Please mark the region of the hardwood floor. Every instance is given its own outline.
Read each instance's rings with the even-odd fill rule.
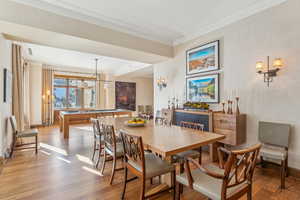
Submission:
[[[95,169],[93,164],[90,160],[92,153],[92,145],[93,137],[91,132],[83,129],[87,126],[78,126],[70,128],[70,140],[64,140],[57,127],[41,128],[40,131],[39,141],[41,146],[37,157],[32,150],[15,153],[13,158],[6,163],[0,176],[0,199],[3,200],[84,200],[106,200],[120,199],[120,194],[122,190],[123,171],[116,172],[116,174],[113,186],[109,186],[109,179],[111,162],[109,163],[103,176]],[[275,200],[296,200],[300,199],[300,180],[290,176],[286,180],[287,190],[279,190],[280,180],[279,171],[273,168],[261,169],[259,166],[255,173],[254,180],[253,199],[262,200],[268,199]],[[126,195],[126,199],[138,199],[140,189],[138,180],[128,184]],[[195,200],[206,199],[204,196],[185,187],[182,199],[185,200],[191,199]],[[162,200],[171,199],[170,193],[166,193],[157,199]],[[207,163],[208,155],[204,158]]]

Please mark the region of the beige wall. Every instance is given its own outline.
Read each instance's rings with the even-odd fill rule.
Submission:
[[[152,78],[134,77],[123,75],[125,76],[112,77],[112,76],[107,79],[111,80],[127,82],[135,82],[136,84],[136,111],[138,105],[153,105],[153,80]],[[115,108],[115,88],[114,84],[110,84],[112,85],[107,89],[106,95],[106,108]]]
[[[12,69],[11,64],[11,42],[4,39],[4,38],[0,33],[0,156],[4,156],[3,155],[11,143],[12,135],[10,124],[8,122],[8,118],[11,114],[11,104],[9,103],[4,103],[3,100],[3,69],[6,68],[11,72]]]
[[[289,123],[293,125],[290,147],[289,158],[290,166],[300,168],[300,120],[299,116],[300,110],[300,69],[299,65],[300,61],[300,14],[299,10],[300,6],[300,1],[294,0],[290,0],[281,5],[270,9],[218,30],[205,35],[175,48],[175,57],[163,63],[155,64],[154,75],[154,81],[160,76],[166,77],[168,81],[168,87],[160,92],[155,86],[155,109],[167,107],[167,101],[169,96],[178,95],[182,101],[184,99],[185,81],[185,51],[189,49],[205,43],[219,39],[221,43],[221,67],[220,74],[221,100],[224,100],[224,90],[229,91],[233,89],[238,89],[238,93],[241,98],[240,105],[241,111],[247,114],[247,144],[257,143],[258,127],[258,121],[263,120],[268,121]],[[263,76],[256,73],[255,67],[255,63],[260,60],[265,61],[267,55],[272,57],[270,58],[281,57],[285,60],[285,68],[278,73],[278,77],[275,77],[269,88],[266,85],[263,81]],[[220,105],[212,105],[212,108],[219,109]]]

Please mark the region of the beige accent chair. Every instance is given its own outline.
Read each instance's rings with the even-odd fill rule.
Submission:
[[[281,165],[281,189],[285,189],[285,177],[288,176],[288,150],[290,134],[290,130],[291,128],[289,124],[276,123],[268,122],[262,122],[262,120],[259,124],[259,140],[263,145],[261,149],[260,154],[261,163],[262,167],[265,167],[265,161]]]
[[[12,148],[10,154],[10,159],[13,155],[14,150],[18,150],[29,149],[34,148],[37,155],[38,151],[38,133],[39,133],[37,129],[27,129],[23,131],[19,131],[16,120],[15,116],[11,116],[10,118],[10,122],[12,127],[13,133],[13,137]],[[23,138],[27,138],[29,137],[33,137],[35,138],[35,142],[31,143],[19,144],[17,146],[17,140]],[[19,147],[31,145],[35,143],[35,147],[31,147],[17,148]]]
[[[186,165],[185,172],[180,174],[176,176],[177,186],[179,188],[181,184],[187,186],[196,191],[201,193],[206,196],[210,199],[217,200],[236,200],[247,194],[247,199],[250,200],[252,199],[252,180],[254,171],[261,144],[258,144],[243,150],[229,151],[222,147],[218,148],[219,162],[219,167],[212,164],[204,166],[199,164],[197,161],[191,158],[187,158],[185,165]],[[196,169],[191,170],[190,164],[196,165]],[[180,194],[177,189],[177,196],[180,200]],[[226,161],[223,159],[227,157]]]
[[[152,153],[146,152],[144,150],[143,144],[141,136],[135,136],[124,132],[120,132],[123,144],[125,156],[124,160],[125,162],[125,170],[124,185],[122,194],[121,199],[124,199],[126,190],[126,186],[128,182],[132,181],[138,178],[141,178],[141,183],[139,184],[141,187],[140,200],[144,200],[170,190],[173,190],[174,194],[173,195],[173,200],[175,200],[175,178],[176,174],[175,171],[175,167],[171,164]],[[171,186],[162,190],[158,191],[150,192],[146,192],[145,188],[146,180],[149,179],[151,180],[153,178],[167,173],[171,173]],[[128,179],[128,169],[135,177]]]

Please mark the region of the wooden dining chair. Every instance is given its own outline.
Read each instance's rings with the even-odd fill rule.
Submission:
[[[212,164],[204,166],[199,164],[197,161],[191,158],[187,158],[185,164],[185,173],[182,173],[176,176],[177,186],[178,188],[181,184],[189,187],[194,190],[201,193],[206,196],[210,199],[217,200],[236,200],[247,194],[247,199],[250,200],[252,199],[252,182],[254,170],[256,166],[256,163],[260,148],[261,148],[261,144],[258,144],[243,150],[229,151],[222,147],[218,148],[219,162],[219,167]],[[196,169],[191,170],[190,164],[196,165]],[[180,200],[180,194],[177,190],[177,199]]]
[[[14,150],[18,150],[29,149],[34,148],[37,155],[38,151],[38,130],[36,129],[27,129],[23,131],[20,131],[17,125],[16,119],[15,116],[12,116],[8,119],[10,119],[11,127],[12,127],[13,135],[12,148],[10,154],[10,159],[13,155]],[[19,144],[17,144],[17,140],[23,138],[27,138],[29,137],[33,137],[35,138],[35,142]],[[35,144],[35,146],[33,147],[28,147],[28,146],[28,145],[32,145]],[[27,147],[22,147],[22,146],[27,146]]]
[[[116,171],[118,171],[124,169],[123,167],[121,168],[116,168],[118,158],[123,160],[124,153],[123,149],[123,145],[120,141],[119,143],[115,134],[114,127],[115,126],[111,125],[103,124],[103,136],[104,150],[103,161],[101,171],[101,173],[102,175],[105,169],[106,162],[112,160],[107,158],[107,155],[111,156],[113,162],[111,175],[110,180],[110,184],[114,183],[113,182],[114,176]]]
[[[175,199],[175,193],[176,195],[175,186],[175,178],[176,174],[175,171],[175,167],[171,164],[152,153],[146,152],[144,150],[142,139],[142,137],[138,136],[131,135],[124,132],[120,132],[123,144],[125,156],[124,158],[125,166],[124,181],[124,185],[122,194],[121,199],[124,199],[126,190],[126,186],[128,182],[135,180],[137,178],[142,178],[140,200],[143,200],[167,191],[172,190],[173,192],[173,199]],[[171,173],[171,183],[172,183],[171,187],[165,189],[154,193],[147,194],[145,190],[146,180],[161,175]],[[136,176],[128,180],[128,170]]]
[[[97,118],[91,118],[90,121],[92,122],[93,132],[94,137],[93,150],[92,161],[94,161],[95,155],[98,150],[98,157],[96,165],[96,167],[97,169],[100,162],[101,156],[104,148],[104,144],[102,140],[103,140],[103,127],[101,123],[100,122],[101,119]]]

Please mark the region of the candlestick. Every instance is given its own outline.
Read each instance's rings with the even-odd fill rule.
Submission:
[[[225,102],[223,102],[222,104],[223,110],[222,108],[222,113],[226,114],[225,113]]]
[[[236,115],[239,115],[240,114],[239,105],[239,97],[236,97]]]

